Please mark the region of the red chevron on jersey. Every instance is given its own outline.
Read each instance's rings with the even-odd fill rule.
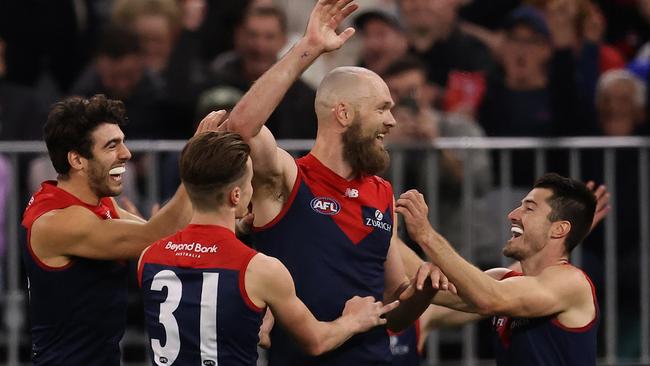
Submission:
[[[383,230],[392,233],[393,194],[391,184],[378,176],[364,176],[351,180],[344,179],[325,166],[312,155],[309,154],[297,161],[301,178],[309,188],[314,197],[310,203],[311,209],[320,214],[329,216],[354,244],[358,244],[369,234],[375,230]]]

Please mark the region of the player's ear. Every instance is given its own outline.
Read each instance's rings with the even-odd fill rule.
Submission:
[[[355,113],[354,109],[349,103],[339,102],[333,109],[334,115],[338,123],[344,127],[350,126],[355,117]]]
[[[230,202],[232,206],[236,206],[240,203],[242,193],[241,192],[241,188],[237,186],[234,187],[234,188],[230,190],[229,196]]]
[[[565,220],[561,221],[553,222],[551,228],[551,236],[553,239],[557,239],[565,237],[569,234],[571,227],[571,225],[569,221],[563,221]]]
[[[78,152],[74,151],[69,151],[67,154],[67,159],[69,164],[72,169],[77,170],[82,170],[84,167],[86,159],[79,154]]]

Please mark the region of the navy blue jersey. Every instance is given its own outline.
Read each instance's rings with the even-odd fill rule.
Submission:
[[[420,353],[418,350],[418,343],[420,335],[419,319],[414,324],[401,332],[397,333],[388,331],[390,342],[390,350],[393,357],[392,366],[416,366],[420,364],[421,358]]]
[[[119,344],[126,325],[127,295],[127,280],[128,270],[125,262],[94,260],[76,257],[63,267],[51,267],[42,262],[32,251],[30,240],[32,223],[41,216],[50,211],[76,205],[87,208],[102,219],[118,218],[118,214],[110,198],[103,198],[97,207],[86,204],[67,192],[58,188],[55,182],[45,182],[40,189],[32,198],[24,214],[22,223],[27,229],[27,244],[22,249],[22,255],[28,278],[32,344],[32,360],[35,365],[120,365],[120,353]]]
[[[349,181],[337,175],[319,162],[312,154],[297,160],[298,170],[297,178],[288,201],[279,215],[266,226],[254,230],[254,241],[258,250],[279,259],[289,270],[295,282],[297,296],[303,301],[318,320],[331,321],[339,317],[347,300],[354,296],[372,296],[379,301],[383,298],[384,286],[384,268],[392,232],[393,193],[389,183],[376,176],[367,176]],[[303,354],[291,337],[282,327],[276,325],[271,332],[270,366],[297,365],[390,365],[391,356],[385,327],[377,327],[368,332],[354,336],[339,348],[320,357],[308,357]]]
[[[143,293],[145,316],[152,351],[153,363],[157,365],[192,365],[213,366],[217,365],[256,366],[258,335],[264,311],[255,306],[245,291],[245,278],[246,268],[256,252],[237,240],[233,232],[223,227],[208,225],[190,225],[178,233],[157,242],[147,249],[141,260],[138,273]]]
[[[544,365],[555,366],[596,366],[596,349],[599,312],[594,288],[589,277],[585,275],[591,286],[596,312],[594,319],[584,327],[576,328],[569,328],[562,325],[554,315],[536,318],[517,318],[501,316],[493,318],[493,328],[495,332],[495,349],[497,365],[502,366],[517,366],[521,365],[540,366]],[[521,275],[515,272],[510,272],[504,278]]]

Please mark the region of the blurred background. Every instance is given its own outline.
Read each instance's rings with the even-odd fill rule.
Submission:
[[[282,146],[299,156],[309,149],[317,127],[313,105],[317,84],[330,69],[344,65],[361,65],[385,78],[396,104],[394,113],[398,123],[388,137],[393,162],[386,175],[393,183],[396,194],[413,187],[425,193],[431,208],[431,221],[464,256],[483,268],[506,264],[499,252],[510,234],[506,214],[526,193],[536,177],[547,171],[606,184],[612,194],[613,213],[576,250],[572,261],[583,268],[596,283],[601,312],[599,356],[603,365],[650,365],[650,213],[648,93],[650,78],[650,0],[358,0],[360,8],[348,21],[358,32],[341,50],[322,56],[291,88],[267,124]],[[124,130],[133,153],[122,193],[145,217],[155,203],[167,200],[178,186],[178,153],[200,119],[211,110],[232,108],[254,81],[266,71],[301,36],[315,0],[0,0],[0,314],[0,365],[29,364],[30,344],[26,284],[18,247],[25,244],[25,232],[18,224],[27,201],[43,180],[57,178],[40,140],[49,105],[65,96],[102,94],[125,101],[130,121]],[[429,336],[423,365],[492,364],[492,343],[483,341],[490,331],[488,322],[463,328],[434,330]],[[142,310],[134,272],[130,294],[129,327],[122,343],[125,365],[148,364]]]

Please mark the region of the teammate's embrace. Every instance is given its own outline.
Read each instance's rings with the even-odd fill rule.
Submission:
[[[145,315],[153,353],[153,362],[158,365],[256,365],[258,333],[266,305],[271,308],[277,321],[293,334],[309,354],[320,354],[338,346],[354,334],[387,322],[380,316],[398,306],[396,302],[386,305],[370,297],[355,297],[347,301],[342,316],[331,322],[319,322],[296,296],[293,280],[287,269],[276,259],[256,252],[237,240],[234,232],[236,219],[245,215],[253,192],[251,183],[253,172],[248,146],[238,134],[227,132],[209,132],[193,138],[182,151],[180,163],[181,179],[194,206],[194,212],[190,225],[177,233],[153,244],[141,256],[138,272],[144,296]]]

